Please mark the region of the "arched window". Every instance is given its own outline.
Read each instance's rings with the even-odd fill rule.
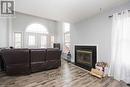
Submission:
[[[30,48],[43,48],[47,47],[47,38],[48,32],[46,27],[40,24],[37,23],[29,25],[26,29],[26,34],[27,38],[26,42],[26,46]]]
[[[27,27],[26,32],[35,33],[39,33],[48,34],[47,28],[44,26],[40,24],[35,23],[37,24],[32,24]]]

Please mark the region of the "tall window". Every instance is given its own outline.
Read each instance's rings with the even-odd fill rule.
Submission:
[[[27,40],[26,39],[27,43],[26,43],[28,47],[34,48],[38,47],[39,48],[43,48],[47,47],[47,40],[48,32],[46,27],[40,24],[39,24],[35,23],[37,24],[32,24],[27,27],[26,32],[27,38],[26,36]]]
[[[126,11],[122,11],[119,15],[118,13],[113,14],[112,30],[111,43],[112,43],[111,46],[111,59],[110,64],[109,75],[114,77],[115,79],[125,81],[123,82],[130,83],[130,19],[129,12],[128,10],[124,10]]]
[[[22,33],[20,32],[14,32],[14,47],[17,48],[21,48],[22,46]]]
[[[68,53],[70,50],[70,24],[69,23],[65,23],[63,24],[64,30],[64,48],[63,46],[64,50],[64,53]]]

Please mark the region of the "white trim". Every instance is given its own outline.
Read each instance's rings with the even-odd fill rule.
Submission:
[[[98,44],[73,44],[73,50],[72,48],[73,52],[74,63],[75,61],[75,47],[76,45],[79,46],[77,45],[82,46],[96,46],[97,50],[96,48],[97,54],[96,53],[97,59],[97,63],[99,61],[98,54],[99,53],[98,50]]]

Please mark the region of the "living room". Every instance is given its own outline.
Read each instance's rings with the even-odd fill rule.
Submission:
[[[128,0],[91,0],[92,1],[84,0],[54,0],[56,1],[48,0],[35,0],[31,1],[27,0],[1,0],[0,3],[1,3],[0,26],[0,79],[0,87],[63,87],[96,87],[129,87],[130,83],[130,66],[129,62],[130,60],[129,51],[130,45],[129,47],[130,38],[129,34],[130,22],[130,1]]]

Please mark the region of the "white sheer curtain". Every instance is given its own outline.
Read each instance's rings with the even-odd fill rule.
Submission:
[[[129,14],[127,10],[123,11],[122,10],[121,14],[116,13],[116,14],[113,15],[113,21],[112,36],[112,43],[111,45],[112,49],[112,53],[110,66],[109,75],[114,77],[114,78],[118,80],[122,80],[126,82],[126,83],[130,83],[130,19]]]

